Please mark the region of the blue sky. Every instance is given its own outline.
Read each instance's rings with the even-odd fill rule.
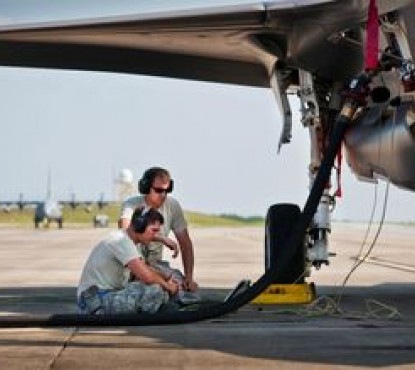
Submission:
[[[277,156],[277,146],[281,128],[281,119],[271,90],[139,76],[86,72],[37,70],[33,69],[0,68],[1,143],[0,148],[0,168],[1,172],[0,199],[16,199],[21,191],[27,198],[41,198],[45,197],[48,168],[52,170],[53,194],[58,198],[68,199],[73,191],[79,198],[97,198],[102,191],[108,199],[113,197],[113,179],[121,168],[132,169],[136,181],[146,167],[154,165],[165,166],[170,169],[176,185],[175,195],[186,209],[214,213],[237,213],[243,215],[264,215],[269,204],[281,202],[304,203],[308,190],[308,177],[307,170],[309,154],[308,133],[298,120],[298,102],[293,99],[294,127],[292,143],[283,147],[281,153]],[[0,19],[4,22],[26,22],[39,19],[48,20],[63,14],[75,17],[122,13],[122,4],[126,14],[137,10],[130,7],[133,2],[119,1],[116,10],[109,1],[88,2],[88,7],[76,14],[80,1],[71,1],[73,8],[64,11],[56,6],[56,1],[20,1],[0,1]],[[344,199],[339,201],[334,217],[338,219],[369,219],[375,186],[356,181],[344,165]],[[415,200],[413,194],[391,186],[387,217],[390,221],[415,220]],[[383,183],[380,187],[378,210],[382,206]],[[148,9],[156,5],[167,5],[165,1],[153,1]],[[190,4],[184,0],[182,7]]]

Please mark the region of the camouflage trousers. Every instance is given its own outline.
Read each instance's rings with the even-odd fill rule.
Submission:
[[[171,298],[172,302],[175,302],[181,305],[187,305],[196,303],[200,302],[201,298],[197,292],[192,292],[184,290],[181,286],[183,285],[185,279],[183,275],[180,270],[172,268],[167,261],[159,261],[155,262],[150,265],[155,269],[166,279],[171,278],[177,282],[180,287],[177,293]]]
[[[82,296],[86,307],[85,311],[88,313],[101,314],[137,313],[143,312],[154,313],[158,311],[162,305],[168,302],[170,296],[159,285],[155,284],[148,285],[138,281],[134,281],[126,284],[125,288],[120,290],[103,292],[97,290],[95,294],[87,294],[91,292],[87,292]]]
[[[156,261],[149,264],[149,265],[155,269],[166,279],[172,278],[178,283],[181,285],[184,281],[184,277],[180,270],[172,268],[168,262],[166,261]]]

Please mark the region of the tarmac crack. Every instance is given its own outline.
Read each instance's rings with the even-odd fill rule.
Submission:
[[[63,343],[61,347],[49,363],[47,368],[49,369],[53,369],[58,360],[62,355],[64,351],[74,336],[77,331],[77,327],[75,327],[71,329],[71,331]]]

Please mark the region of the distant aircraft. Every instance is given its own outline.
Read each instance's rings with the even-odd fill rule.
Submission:
[[[392,184],[415,191],[415,63],[415,4],[413,0],[275,0],[240,5],[148,13],[134,15],[27,25],[17,25],[0,28],[0,65],[7,66],[67,69],[127,73],[234,84],[272,89],[283,116],[283,122],[278,148],[291,140],[292,116],[287,94],[294,93],[300,98],[302,119],[300,123],[310,132],[310,196],[303,209],[300,218],[295,234],[302,239],[306,257],[301,263],[300,272],[311,266],[318,268],[329,261],[328,241],[331,230],[330,214],[335,193],[331,187],[329,179],[335,156],[343,136],[349,164],[358,178],[376,182],[378,178],[387,178]],[[286,209],[277,205],[267,215],[267,241],[276,239],[279,220],[286,212],[272,211]],[[289,260],[285,270],[294,270],[293,259]],[[340,154],[336,172],[340,178]],[[183,1],[176,4],[183,9]]]
[[[63,219],[62,208],[66,205],[74,209],[80,206],[84,206],[86,212],[90,212],[93,204],[96,204],[100,210],[109,204],[110,202],[104,200],[104,195],[102,192],[99,199],[95,201],[86,200],[82,201],[75,200],[75,195],[73,192],[71,200],[56,200],[52,197],[51,186],[51,177],[49,171],[48,178],[48,182],[46,198],[43,200],[25,200],[21,192],[18,200],[14,201],[4,200],[0,201],[0,206],[4,211],[9,212],[12,207],[16,207],[21,211],[27,207],[34,207],[34,218],[33,218],[35,229],[42,225],[48,226],[52,222],[56,222],[59,229],[63,228]]]

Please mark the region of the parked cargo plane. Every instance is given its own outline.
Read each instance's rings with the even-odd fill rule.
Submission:
[[[51,186],[51,178],[49,173],[48,178],[48,184],[46,198],[43,200],[25,200],[21,192],[18,200],[0,200],[0,208],[4,211],[8,212],[13,208],[17,208],[21,211],[25,208],[30,207],[34,208],[34,218],[33,218],[35,229],[42,225],[48,226],[52,222],[56,222],[59,228],[63,228],[63,219],[62,208],[66,205],[74,209],[79,206],[83,206],[86,212],[90,212],[92,204],[96,204],[100,210],[110,203],[104,200],[104,195],[102,192],[99,199],[95,201],[87,200],[75,200],[75,195],[73,192],[70,200],[57,200],[52,197]]]
[[[415,66],[413,58],[415,50],[415,5],[413,0],[299,0],[293,1],[276,0],[249,4],[152,13],[51,23],[8,26],[0,29],[0,66],[65,69],[127,73],[234,84],[272,89],[283,116],[283,125],[278,147],[290,142],[292,121],[287,93],[295,92],[300,99],[302,110],[301,125],[310,132],[310,195],[301,214],[292,207],[271,206],[267,218],[267,245],[273,246],[280,220],[289,214],[299,219],[295,234],[305,252],[305,258],[300,260],[300,272],[307,265],[318,267],[329,262],[330,210],[334,192],[330,187],[329,177],[339,142],[343,139],[349,164],[359,179],[377,180],[382,177],[405,189],[415,191]],[[284,257],[283,271],[295,271],[299,260]]]

